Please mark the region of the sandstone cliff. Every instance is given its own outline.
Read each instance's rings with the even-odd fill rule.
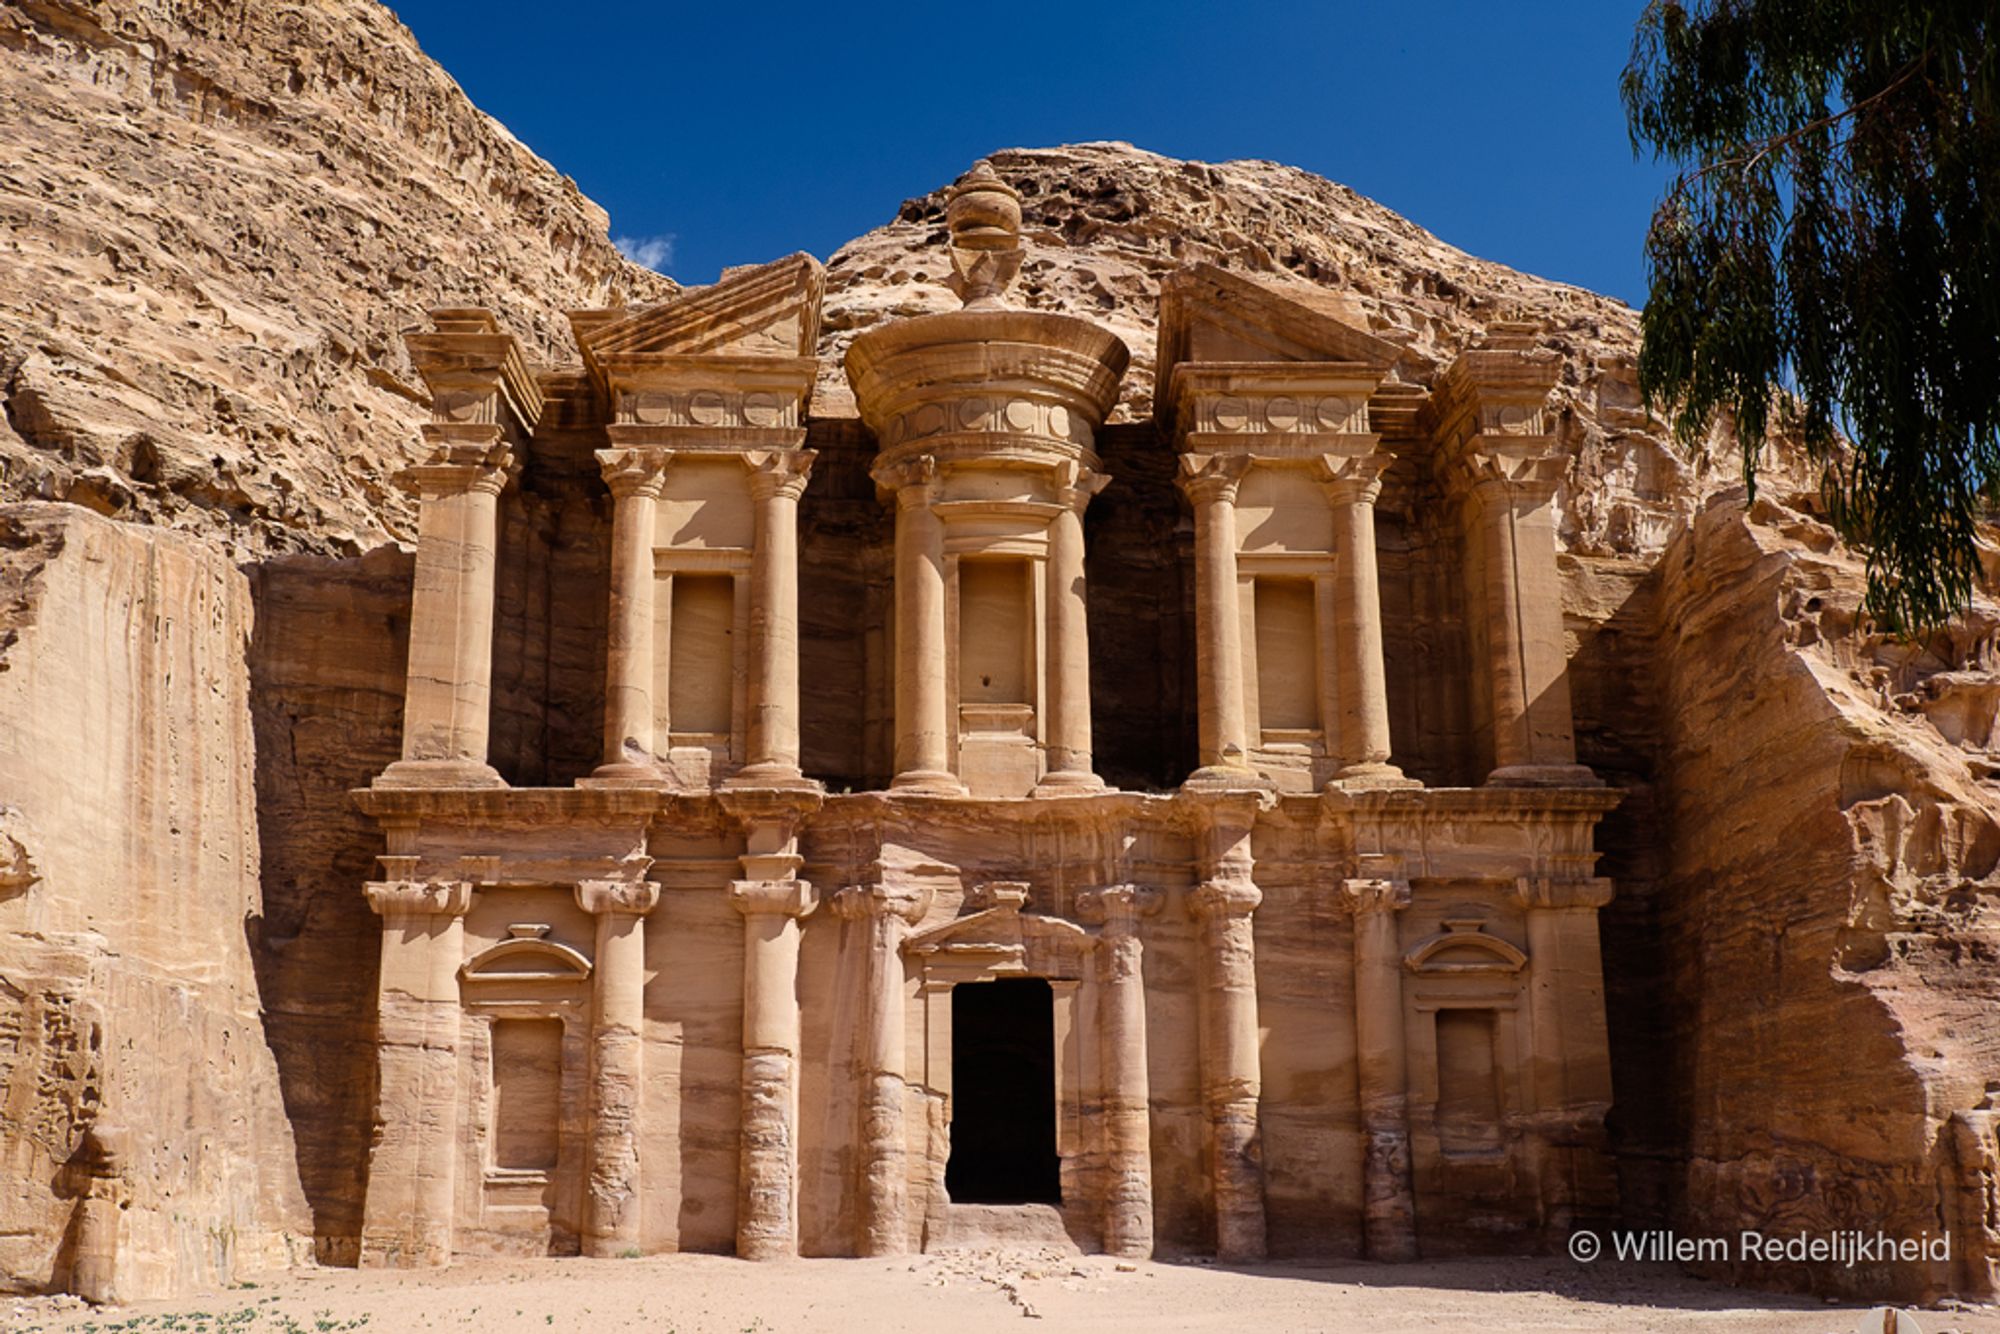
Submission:
[[[302,1257],[312,1226],[272,1053],[266,1042],[249,936],[260,905],[255,759],[245,658],[253,615],[247,579],[201,541],[112,523],[69,505],[0,505],[0,786],[13,873],[0,880],[0,1202],[0,1287],[64,1285],[75,1261],[79,1200],[102,1175],[125,1207],[118,1287],[130,1295],[225,1283],[239,1273]],[[101,1164],[85,1137],[115,1149],[115,1162]]]
[[[246,554],[277,550],[361,551],[407,529],[409,504],[388,480],[411,457],[423,399],[398,337],[434,305],[491,305],[544,356],[569,348],[564,308],[643,300],[673,289],[669,281],[623,260],[608,241],[604,212],[473,105],[385,8],[368,0],[247,4],[216,0],[161,6],[134,0],[23,0],[0,8],[0,266],[0,499],[66,499],[113,516],[202,533]]]

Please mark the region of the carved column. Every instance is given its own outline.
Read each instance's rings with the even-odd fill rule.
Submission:
[[[1494,767],[1489,783],[1597,787],[1595,775],[1576,762],[1562,618],[1553,497],[1567,462],[1552,432],[1547,399],[1561,376],[1562,358],[1540,344],[1540,332],[1531,324],[1498,324],[1459,356],[1437,381],[1418,423],[1434,439],[1445,489],[1459,504],[1463,534],[1473,677],[1491,734]]]
[[[797,1254],[797,1069],[800,1047],[800,1013],[797,992],[800,920],[818,905],[813,886],[796,877],[802,859],[795,853],[745,856],[745,872],[756,877],[731,883],[731,901],[745,919],[742,1117],[737,1252],[745,1259],[768,1259]]]
[[[1348,879],[1342,888],[1354,922],[1355,1017],[1362,1128],[1365,1139],[1363,1166],[1364,1222],[1367,1256],[1376,1261],[1408,1261],[1417,1258],[1408,1113],[1407,1040],[1403,1009],[1399,914],[1410,903],[1410,889],[1406,881],[1383,879]]]
[[[1564,1237],[1575,1226],[1577,1209],[1594,1210],[1608,1205],[1611,1182],[1605,1177],[1603,1120],[1612,1099],[1597,912],[1612,899],[1612,883],[1609,879],[1527,876],[1516,881],[1516,897],[1525,910],[1528,945],[1528,1001],[1532,1042],[1528,1062],[1536,1119],[1544,1138],[1541,1188],[1549,1236]]]
[[[798,785],[803,782],[800,765],[797,508],[817,454],[812,450],[771,450],[745,454],[755,511],[750,620],[748,763],[731,781],[737,785]]]
[[[1553,499],[1564,461],[1560,456],[1491,450],[1468,453],[1462,463],[1468,515],[1468,541],[1477,544],[1484,575],[1482,616],[1487,646],[1485,666],[1490,693],[1495,768],[1488,781],[1596,785],[1596,777],[1576,760],[1561,612],[1562,587],[1555,559],[1556,535]]]
[[[376,780],[382,786],[504,786],[500,776],[487,762],[498,498],[505,485],[512,456],[497,425],[460,426],[428,424],[424,432],[434,447],[429,460],[398,475],[419,496],[419,524],[412,597],[402,756]]]
[[[656,504],[672,452],[657,447],[599,450],[596,456],[614,498],[607,647],[604,759],[594,778],[656,781],[653,683],[655,592],[654,548]]]
[[[894,789],[954,793],[963,792],[963,786],[953,772],[949,753],[952,731],[948,715],[946,616],[943,523],[933,508],[937,478],[935,460],[925,455],[889,472],[887,481],[896,495],[896,747]]]
[[[393,879],[364,885],[368,905],[383,919],[377,1031],[378,1095],[360,1246],[362,1267],[436,1267],[448,1264],[453,1248],[455,1169],[459,1154],[459,1038],[461,1019],[457,974],[463,955],[463,916],[473,902],[472,882]],[[391,869],[414,870],[415,857],[383,858]]]
[[[1105,1142],[1106,1174],[1103,1246],[1106,1253],[1127,1258],[1150,1258],[1154,1245],[1148,1066],[1140,917],[1157,906],[1157,895],[1131,885],[1117,885],[1086,892],[1078,902],[1083,920],[1100,922],[1096,958],[1103,1092],[1101,1124]]]
[[[909,1191],[905,1115],[905,982],[901,946],[910,926],[922,917],[925,902],[917,891],[877,884],[844,888],[834,897],[834,910],[865,933],[866,964],[862,972],[865,988],[859,1072],[863,1082],[860,1157],[862,1219],[859,1252],[865,1256],[906,1254],[910,1245]]]
[[[1403,785],[1403,773],[1389,762],[1391,751],[1373,511],[1389,456],[1373,453],[1360,456],[1326,455],[1322,460],[1322,484],[1331,506],[1335,570],[1332,586],[1332,621],[1321,628],[1322,651],[1335,663],[1338,721],[1328,737],[1341,764],[1335,776],[1349,786]]]
[[[585,1253],[597,1257],[617,1257],[643,1245],[642,1178],[639,1144],[643,1103],[643,1047],[645,968],[645,918],[658,903],[659,885],[641,878],[578,881],[574,892],[579,907],[596,919],[590,1088],[590,1167],[586,1186]]]
[[[1198,644],[1200,770],[1195,777],[1240,778],[1250,772],[1245,699],[1235,511],[1238,484],[1250,464],[1246,455],[1182,455],[1178,481],[1194,510],[1196,554],[1196,629]]]
[[[1198,924],[1199,1044],[1203,1093],[1210,1126],[1218,1257],[1230,1261],[1256,1260],[1265,1254],[1264,1180],[1259,1120],[1261,1073],[1253,917],[1262,897],[1252,878],[1251,833],[1259,803],[1252,793],[1202,804],[1204,882],[1188,897],[1188,909]]]
[[[1101,789],[1103,784],[1093,771],[1090,684],[1083,513],[1091,498],[1107,485],[1111,478],[1066,464],[1061,468],[1056,498],[1060,508],[1050,527],[1048,555],[1048,659],[1050,679],[1047,737],[1048,771],[1037,788],[1038,793]]]

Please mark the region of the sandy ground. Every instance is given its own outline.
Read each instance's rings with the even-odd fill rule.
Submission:
[[[1354,1264],[1233,1270],[1200,1264],[1139,1264],[1026,1250],[992,1250],[885,1260],[806,1260],[758,1266],[722,1257],[686,1255],[627,1260],[480,1261],[425,1275],[334,1269],[301,1270],[204,1298],[93,1311],[65,1298],[0,1299],[0,1328],[18,1334],[59,1331],[206,1334],[402,1334],[406,1331],[752,1334],[839,1330],[973,1334],[977,1331],[1279,1331],[1479,1331],[1484,1334],[1707,1332],[1722,1334],[1855,1334],[1866,1313],[1862,1308],[1731,1290],[1642,1265],[1579,1266],[1565,1260],[1475,1261],[1394,1267]],[[1921,1334],[2000,1334],[2000,1309],[1966,1308],[1914,1312]]]

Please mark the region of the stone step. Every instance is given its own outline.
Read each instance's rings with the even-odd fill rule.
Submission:
[[[1003,1205],[946,1204],[941,1223],[926,1236],[924,1248],[927,1253],[998,1246],[1054,1247],[1072,1253],[1081,1253],[1065,1228],[1060,1209],[1048,1204]]]

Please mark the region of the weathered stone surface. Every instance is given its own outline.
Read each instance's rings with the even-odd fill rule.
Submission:
[[[69,1288],[129,1299],[211,1284],[298,1258],[311,1231],[293,1133],[263,1029],[251,948],[261,909],[249,678],[243,668],[253,618],[246,578],[202,542],[114,523],[68,505],[0,505],[0,786],[11,806],[7,837],[35,870],[0,894],[0,1210],[0,1286]],[[95,1220],[96,1201],[115,1198],[120,1207]]]
[[[125,0],[38,0],[0,12],[0,132],[12,148],[0,177],[6,296],[0,300],[0,499],[65,499],[119,517],[205,533],[243,552],[301,549],[354,552],[409,532],[413,510],[388,477],[412,457],[425,396],[397,336],[432,307],[474,300],[500,308],[542,356],[570,348],[561,308],[660,297],[674,284],[622,259],[607,240],[605,213],[472,104],[385,7],[363,1],[237,5],[208,0],[165,8]]]
[[[1763,500],[1746,516],[1736,495],[1716,499],[1661,561],[1660,614],[1670,648],[1660,674],[1663,814],[1673,834],[1658,910],[1664,1003],[1663,1088],[1687,1141],[1674,1212],[1690,1230],[1918,1235],[1952,1227],[1955,1264],[1738,1268],[1734,1276],[1845,1293],[1991,1291],[2000,1237],[1984,1204],[1994,1186],[1989,1082],[2000,1056],[2000,1029],[1992,1021],[2000,855],[1999,756],[1989,749],[1997,609],[1984,600],[1948,631],[1916,645],[1874,631],[1859,613],[1863,568],[1817,520]]]

